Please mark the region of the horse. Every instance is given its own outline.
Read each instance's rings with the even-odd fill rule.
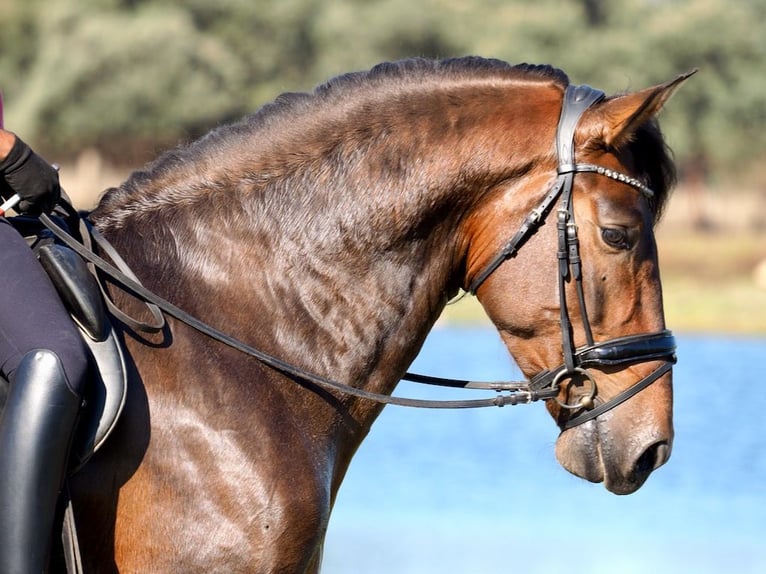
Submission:
[[[542,398],[560,432],[554,451],[563,468],[620,495],[634,492],[670,455],[672,444],[672,339],[665,329],[654,229],[674,184],[675,170],[655,116],[688,74],[650,88],[609,97],[591,88],[571,85],[566,74],[556,68],[469,57],[445,60],[408,59],[337,77],[307,93],[285,93],[252,115],[164,153],[102,196],[88,219],[128,264],[144,287],[207,324],[295,368],[285,370],[243,354],[172,317],[161,332],[151,335],[120,324],[133,375],[124,412],[109,441],[68,481],[85,572],[228,572],[314,573],[320,570],[323,542],[334,501],[353,456],[384,406],[368,397],[390,396],[447,303],[463,290],[475,294],[531,387],[552,391]],[[146,311],[134,295],[109,285],[117,306],[139,316]],[[337,380],[355,393],[315,384],[314,380]]]

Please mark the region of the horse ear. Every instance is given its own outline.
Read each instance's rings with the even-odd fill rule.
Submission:
[[[578,132],[590,139],[599,140],[608,148],[618,148],[623,144],[629,141],[635,131],[658,113],[680,85],[697,72],[697,68],[679,76],[669,82],[636,92],[610,98],[591,108],[583,115]]]

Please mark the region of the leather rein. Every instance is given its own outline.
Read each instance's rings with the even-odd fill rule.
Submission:
[[[158,332],[165,328],[165,315],[169,315],[211,338],[258,360],[276,370],[296,379],[307,381],[325,389],[385,404],[422,408],[474,408],[511,405],[554,399],[564,408],[580,412],[562,425],[565,430],[593,419],[635,395],[670,370],[675,361],[675,341],[670,331],[627,336],[596,343],[593,338],[585,309],[577,234],[572,203],[573,178],[576,173],[593,172],[625,183],[649,197],[653,192],[639,181],[629,176],[595,165],[574,163],[573,142],[574,131],[583,111],[604,97],[604,93],[587,86],[569,86],[566,91],[557,133],[558,171],[556,182],[538,207],[531,212],[511,240],[471,283],[469,290],[473,295],[483,282],[505,261],[513,257],[528,238],[533,235],[557,199],[562,198],[558,212],[559,262],[559,287],[564,364],[552,370],[545,370],[527,381],[498,381],[482,382],[405,373],[402,379],[418,383],[447,387],[497,391],[493,398],[461,400],[435,400],[400,397],[372,392],[313,373],[251,346],[203,322],[144,287],[115,250],[95,228],[78,214],[81,241],[77,240],[52,218],[44,214],[39,218],[56,238],[72,249],[90,264],[103,289],[103,282],[96,269],[100,270],[115,284],[146,304],[155,321],[151,324],[131,318],[116,307],[104,290],[105,302],[114,316],[130,328],[144,332]],[[662,359],[663,365],[616,396],[605,402],[598,397],[595,381],[587,371],[588,367],[616,367]],[[586,346],[575,350],[564,287],[571,278],[575,280],[587,341]],[[576,403],[568,404],[558,400],[561,384],[567,380],[581,379],[590,383],[589,392]],[[93,242],[111,259],[112,264],[96,254]]]

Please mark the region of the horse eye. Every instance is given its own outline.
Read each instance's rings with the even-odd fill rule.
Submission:
[[[602,238],[608,245],[618,249],[627,249],[630,247],[627,234],[625,230],[618,228],[602,228],[601,232]]]

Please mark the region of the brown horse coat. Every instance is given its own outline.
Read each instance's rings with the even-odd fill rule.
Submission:
[[[468,58],[440,62],[409,60],[334,79],[311,94],[286,94],[240,123],[216,129],[201,140],[172,151],[105,194],[91,218],[148,287],[190,313],[249,344],[313,372],[378,392],[391,393],[446,303],[499,248],[555,177],[555,132],[567,76],[552,68]],[[367,401],[335,395],[275,371],[172,321],[160,337],[124,332],[136,376],[122,420],[112,440],[71,483],[87,572],[158,572],[316,572],[333,501],[353,455],[382,408]],[[673,168],[653,117],[676,86],[670,84],[606,101],[584,115],[574,143],[584,158],[628,172],[656,190],[652,205],[618,182],[583,175],[577,203],[594,325],[599,336],[618,336],[664,327],[652,229],[672,184]],[[507,263],[477,293],[523,371],[529,375],[562,362],[554,272],[555,250],[551,226],[544,226],[512,263]],[[591,480],[604,480],[627,492],[639,487],[649,473],[631,478],[631,465],[650,444],[672,441],[669,375],[606,417],[562,434],[562,464]],[[605,219],[630,231],[632,246],[618,252],[603,244],[597,230]],[[595,460],[593,451],[608,439],[613,446],[630,442],[617,462]],[[627,384],[621,373],[598,373],[606,393]],[[140,314],[131,298],[115,293],[121,306]]]

